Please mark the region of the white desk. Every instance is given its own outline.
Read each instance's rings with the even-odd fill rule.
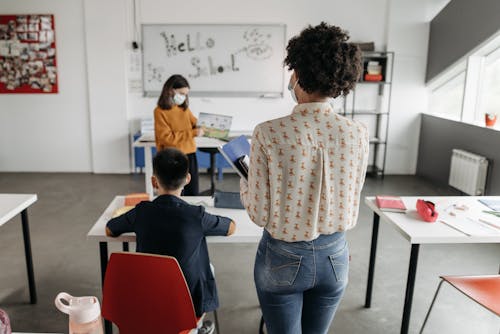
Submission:
[[[207,237],[207,242],[212,243],[258,243],[262,235],[262,228],[252,222],[245,210],[239,209],[235,209],[213,208],[213,198],[206,196],[192,196],[182,198],[190,203],[197,205],[202,205],[206,207],[207,212],[218,215],[226,216],[232,219],[236,222],[236,230],[234,234],[228,237],[218,236],[211,236]],[[135,242],[136,238],[135,233],[129,233],[123,234],[117,237],[110,237],[106,236],[105,229],[106,224],[111,218],[114,211],[124,205],[124,196],[116,196],[91,228],[87,235],[87,239],[99,242],[101,263],[101,278],[104,283],[104,276],[107,264],[108,255],[107,242],[122,242],[125,251],[128,251],[128,242]]]
[[[18,214],[21,213],[21,218],[23,234],[25,253],[29,286],[30,300],[30,304],[36,304],[37,300],[36,288],[35,283],[33,265],[31,247],[29,228],[27,208],[37,201],[37,194],[0,194],[0,226],[1,226],[9,221]]]
[[[252,222],[245,210],[239,209],[235,209],[213,208],[213,198],[206,196],[191,196],[182,198],[192,204],[205,206],[207,212],[214,214],[228,217],[232,219],[236,222],[236,230],[234,234],[226,237],[222,236],[210,236],[206,237],[208,243],[258,243],[262,235],[262,228]],[[129,251],[128,242],[135,242],[136,238],[134,233],[123,234],[117,237],[110,237],[106,236],[105,229],[106,224],[111,218],[114,211],[124,205],[124,196],[116,196],[111,202],[87,234],[87,239],[99,242],[101,272],[102,286],[104,283],[104,279],[108,261],[108,242],[122,242],[124,251]],[[106,334],[111,334],[111,325],[107,320],[105,323],[105,330]]]
[[[477,200],[481,198],[500,199],[500,197],[470,197],[466,196],[450,197],[434,197],[420,196],[418,197],[401,197],[409,211],[405,214],[381,211],[376,205],[374,197],[365,197],[365,204],[374,212],[367,290],[365,298],[365,307],[369,308],[371,304],[373,282],[379,224],[380,218],[400,233],[411,245],[411,251],[402,322],[401,333],[408,333],[412,302],[418,258],[420,244],[478,243],[500,243],[500,235],[492,228],[491,235],[475,236],[469,236],[441,222],[441,220],[453,221],[457,217],[450,215],[450,207],[454,204],[464,204],[469,208],[466,212],[458,214],[474,217],[480,215],[482,210],[491,210]],[[416,211],[416,201],[420,198],[436,203],[436,209],[439,215],[436,223],[428,223],[421,220]],[[458,212],[456,209],[452,211]]]
[[[146,192],[153,198],[153,189],[151,184],[152,168],[152,155],[151,148],[156,147],[154,136],[148,135],[141,135],[133,144],[134,147],[144,147],[145,171],[145,182]],[[215,159],[218,149],[217,148],[226,143],[223,141],[218,139],[206,137],[195,137],[196,147],[201,150],[206,150],[210,155],[211,183],[210,195],[213,195],[215,188],[215,168],[216,164]]]

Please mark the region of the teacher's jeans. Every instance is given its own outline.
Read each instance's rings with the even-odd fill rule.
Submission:
[[[254,278],[258,296],[268,334],[319,334],[327,332],[345,290],[348,280],[349,253],[344,231],[328,235],[321,235],[316,239],[311,241],[289,242],[273,239],[265,229],[258,247],[254,270]]]

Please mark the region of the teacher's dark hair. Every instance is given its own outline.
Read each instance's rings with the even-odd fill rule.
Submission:
[[[287,48],[287,55],[283,63],[291,70],[295,70],[301,88],[308,93],[318,93],[324,96],[333,97],[337,97],[342,94],[347,95],[349,91],[353,89],[362,72],[361,55],[359,47],[347,42],[349,36],[347,32],[338,27],[323,22],[314,27],[310,25],[302,31],[299,35],[292,38],[289,42]]]
[[[190,88],[188,81],[181,75],[176,74],[169,77],[163,86],[161,94],[158,100],[157,105],[162,109],[166,110],[171,109],[174,104],[172,99],[174,95],[174,89],[185,88],[185,87]],[[188,96],[186,96],[186,100],[180,107],[185,110],[188,108],[189,104]]]

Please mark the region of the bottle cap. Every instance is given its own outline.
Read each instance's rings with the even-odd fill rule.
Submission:
[[[99,302],[97,298],[93,296],[75,297],[63,292],[57,295],[55,301],[56,307],[63,312],[70,315],[70,320],[74,322],[79,324],[91,322],[98,318],[100,315],[100,306]],[[67,303],[62,303],[63,300]]]

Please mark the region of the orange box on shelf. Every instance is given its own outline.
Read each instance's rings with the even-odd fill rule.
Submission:
[[[364,76],[364,80],[367,81],[382,81],[383,77],[382,74],[365,74]]]

